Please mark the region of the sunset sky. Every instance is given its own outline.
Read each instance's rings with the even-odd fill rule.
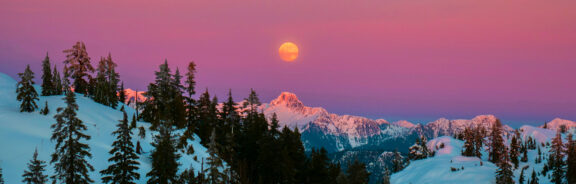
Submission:
[[[166,58],[172,67],[184,70],[190,60],[198,64],[198,87],[200,92],[207,88],[221,99],[225,99],[228,88],[232,88],[236,101],[247,96],[250,88],[254,88],[265,103],[279,95],[281,91],[295,92],[306,105],[325,107],[330,112],[396,120],[405,119],[422,123],[442,117],[451,118],[469,118],[481,114],[493,114],[509,123],[542,123],[557,117],[576,120],[576,0],[311,0],[211,0],[153,1],[117,0],[89,1],[67,0],[0,0],[0,71],[14,77],[29,63],[34,70],[39,83],[41,61],[46,53],[61,67],[64,57],[62,50],[69,48],[77,41],[84,41],[95,66],[100,57],[111,53],[127,88],[143,90],[154,78],[153,73]],[[298,45],[300,52],[298,59],[293,62],[283,62],[278,55],[278,47],[288,40]]]

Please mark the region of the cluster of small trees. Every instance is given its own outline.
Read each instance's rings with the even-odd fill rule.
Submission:
[[[415,160],[424,159],[430,156],[432,156],[432,154],[429,150],[427,146],[427,141],[426,137],[422,136],[421,137],[416,139],[415,144],[410,147],[409,150],[409,154],[408,158],[411,160]]]
[[[462,156],[472,156],[481,157],[480,151],[483,150],[483,142],[485,137],[488,136],[488,142],[487,146],[489,155],[489,160],[499,167],[496,173],[496,183],[514,183],[513,178],[513,170],[518,169],[519,163],[528,161],[528,150],[538,150],[538,154],[534,162],[538,164],[542,162],[542,153],[540,147],[533,138],[529,137],[522,141],[519,130],[515,130],[511,136],[509,147],[504,144],[505,133],[499,120],[492,125],[489,135],[481,128],[467,128],[461,133],[454,137],[465,141],[464,147],[462,151]],[[549,177],[553,183],[576,183],[576,144],[570,133],[566,137],[567,143],[562,143],[562,131],[558,130],[556,136],[552,141],[550,148],[550,153],[546,163],[541,173],[538,173],[533,169],[531,176],[525,178],[524,173],[525,168],[522,168],[518,183],[538,184],[538,175],[541,174],[546,176],[549,171],[553,171]]]
[[[465,141],[462,153],[463,156],[474,156],[480,158],[481,158],[482,154],[481,152],[483,148],[484,142],[484,137],[486,137],[486,131],[484,127],[483,126],[479,126],[475,127],[466,127],[462,133],[456,136],[458,138]]]
[[[42,62],[42,89],[41,96],[61,95],[73,90],[77,93],[83,94],[91,98],[96,102],[115,108],[116,108],[119,101],[124,103],[125,97],[123,86],[119,86],[119,75],[115,70],[117,65],[114,63],[110,54],[106,57],[102,57],[99,63],[96,78],[92,77],[91,73],[95,71],[91,63],[85,46],[83,42],[77,42],[71,49],[67,49],[63,51],[66,55],[66,59],[64,62],[64,75],[62,79],[55,64],[52,71],[50,59],[47,53],[45,58]],[[18,95],[17,100],[21,102],[20,112],[32,112],[38,109],[37,100],[38,102],[38,94],[33,86],[34,73],[30,69],[28,65],[24,72],[18,74],[20,78],[17,88]],[[49,111],[47,101],[40,113],[46,115]],[[69,79],[74,80],[71,85]]]
[[[178,69],[173,74],[166,60],[155,74],[156,80],[149,84],[141,114],[128,123],[128,116],[122,106],[123,118],[119,120],[116,131],[112,132],[116,139],[110,151],[109,166],[100,172],[103,183],[133,183],[141,177],[138,171],[139,167],[140,142],[133,144],[133,131],[137,129],[136,119],[148,122],[154,135],[150,155],[152,169],[146,175],[149,179],[147,183],[322,183],[367,183],[369,174],[364,164],[357,162],[349,163],[347,172],[341,171],[339,163],[331,163],[325,149],[313,149],[308,157],[305,152],[298,129],[281,128],[275,114],[271,117],[266,117],[263,112],[259,112],[260,100],[253,89],[242,105],[234,102],[231,91],[226,101],[219,107],[218,99],[210,96],[207,89],[198,99],[194,99],[196,66],[193,61],[189,63],[185,76],[181,75]],[[58,108],[55,117],[56,123],[51,126],[53,132],[51,140],[56,142],[55,149],[50,161],[54,168],[55,173],[49,177],[56,183],[90,183],[95,181],[88,175],[95,170],[87,160],[92,157],[89,145],[84,142],[92,138],[84,132],[88,129],[76,115],[79,107],[76,101],[76,93],[83,94],[102,104],[116,108],[119,101],[124,101],[123,86],[118,87],[119,75],[115,70],[116,65],[110,55],[100,60],[95,79],[90,75],[95,70],[90,64],[90,59],[82,42],[78,42],[70,49],[64,51],[66,58],[62,81],[55,65],[53,73],[48,55],[43,62],[42,95],[64,95],[65,107]],[[34,75],[28,65],[24,73],[19,74],[21,79],[17,86],[18,100],[22,101],[21,112],[31,112],[37,109],[38,96],[32,85]],[[208,148],[209,156],[204,160],[196,160],[202,163],[201,171],[196,171],[192,168],[180,169],[179,159],[184,156],[190,156],[195,152],[191,143],[197,134],[200,139],[200,143]],[[36,152],[23,176],[26,183],[46,183],[49,178],[43,174],[46,166],[44,161],[38,160]],[[144,136],[144,127],[140,126],[139,136]],[[48,102],[41,114],[48,114]],[[73,79],[72,85],[67,79]]]

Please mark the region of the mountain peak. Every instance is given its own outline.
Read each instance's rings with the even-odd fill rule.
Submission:
[[[281,105],[286,105],[287,107],[294,108],[301,108],[305,106],[303,104],[294,93],[288,92],[282,92],[278,97],[270,102],[270,103],[272,106]]]

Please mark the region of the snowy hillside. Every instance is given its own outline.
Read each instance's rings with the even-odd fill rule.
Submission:
[[[413,184],[422,183],[433,184],[462,183],[488,184],[495,183],[495,174],[497,166],[488,161],[488,152],[482,151],[482,158],[461,156],[461,152],[463,148],[464,142],[448,136],[444,136],[429,141],[427,145],[430,150],[436,150],[436,155],[427,159],[412,161],[408,167],[401,171],[392,175],[391,179],[391,183],[396,184]],[[536,164],[536,159],[538,155],[538,151],[529,149],[527,154],[528,158],[528,162],[519,162],[518,169],[514,169],[514,181],[518,181],[522,168],[526,168],[524,172],[524,179],[529,178],[533,170],[539,173],[543,168],[546,161]],[[528,126],[522,126],[522,137],[526,138],[531,136],[538,141],[551,140],[555,135],[554,131]],[[538,174],[539,183],[544,184],[551,183],[549,179],[544,175]],[[542,147],[542,157],[547,159],[549,146]],[[451,168],[460,169],[453,172]]]
[[[56,113],[56,108],[64,106],[63,96],[41,96],[38,102],[39,107],[43,108],[46,100],[48,102],[50,113],[46,116],[39,114],[38,111],[30,113],[23,113],[19,112],[19,104],[16,100],[16,92],[15,94],[16,81],[3,73],[0,73],[0,149],[0,165],[3,169],[4,178],[7,183],[21,183],[21,176],[28,162],[32,157],[35,148],[37,148],[39,153],[39,158],[49,162],[49,158],[54,150],[54,142],[50,141],[51,132],[50,125],[56,122],[53,117]],[[107,160],[110,156],[108,152],[115,137],[110,135],[116,128],[118,120],[122,118],[122,112],[118,110],[93,102],[92,100],[81,95],[76,95],[79,107],[78,116],[86,125],[89,129],[85,132],[93,138],[86,142],[90,145],[93,156],[89,162],[94,166],[95,171],[90,173],[90,177],[97,183],[101,183],[99,171],[105,169],[109,164]],[[181,171],[192,166],[196,172],[201,168],[200,164],[202,159],[207,157],[206,148],[202,147],[197,141],[193,143],[195,154],[191,156],[183,154],[180,163]],[[151,131],[147,131],[146,140],[141,140],[141,144],[145,153],[139,157],[141,163],[139,172],[141,177],[138,183],[145,183],[147,179],[146,174],[150,169],[150,164],[149,153],[152,147],[149,143],[152,141]],[[126,106],[126,110],[130,118],[135,111],[131,108]],[[49,176],[53,172],[52,165],[48,165],[47,169]],[[138,126],[142,125],[147,127],[149,123],[138,122]],[[40,88],[36,86],[36,90],[40,93]],[[192,158],[197,157],[198,162]],[[134,141],[139,140],[135,136]]]
[[[476,157],[467,157],[461,156],[461,150],[464,143],[451,137],[445,136],[428,141],[428,145],[429,149],[435,149],[437,145],[439,148],[436,152],[435,156],[427,159],[412,161],[409,166],[400,172],[393,174],[391,178],[391,183],[396,184],[415,184],[424,183],[431,184],[464,183],[487,184],[494,183],[495,174],[494,174],[497,167],[493,164],[485,160],[481,160]],[[462,170],[456,171],[451,171],[451,168],[457,168]],[[440,144],[444,144],[444,148],[440,148]]]

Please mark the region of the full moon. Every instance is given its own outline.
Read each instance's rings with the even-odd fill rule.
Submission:
[[[297,46],[294,43],[290,42],[286,42],[282,44],[279,49],[279,55],[281,59],[287,62],[291,62],[297,59],[299,51]]]

